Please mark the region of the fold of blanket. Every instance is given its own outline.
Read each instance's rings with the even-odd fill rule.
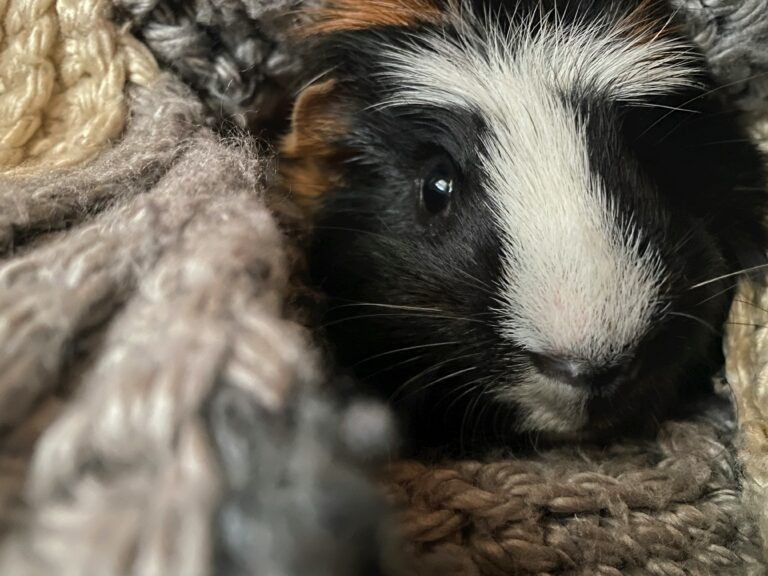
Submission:
[[[31,462],[22,503],[14,506],[20,494],[2,494],[8,509],[0,511],[8,531],[0,555],[1,574],[209,574],[214,563],[237,575],[242,564],[272,562],[276,573],[294,572],[300,564],[315,562],[333,574],[358,573],[380,535],[378,501],[356,470],[353,454],[386,449],[389,436],[388,416],[380,407],[354,402],[344,411],[321,398],[319,361],[302,328],[288,317],[288,247],[264,201],[263,179],[270,162],[247,139],[223,141],[203,124],[200,103],[172,78],[149,91],[138,90],[132,104],[133,118],[123,142],[91,163],[56,176],[1,181],[4,193],[16,198],[20,215],[45,197],[49,211],[70,214],[68,229],[35,236],[39,222],[31,217],[11,227],[19,233],[9,258],[0,267],[0,404],[3,454],[30,448],[39,429],[25,430],[27,419],[39,405],[55,404]],[[348,518],[343,527],[360,540],[359,555],[342,548],[328,525],[338,517]],[[20,489],[19,482],[8,482],[8,490]],[[338,489],[344,498],[327,500]],[[355,449],[368,436],[369,446]],[[10,474],[25,474],[23,465]],[[305,554],[315,547],[314,560]]]

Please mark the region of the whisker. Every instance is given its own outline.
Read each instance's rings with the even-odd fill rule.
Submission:
[[[509,435],[511,431],[517,429],[514,424],[515,412],[503,404],[498,403],[495,413],[493,423],[493,431],[495,435],[504,436]]]
[[[396,349],[370,356],[353,364],[353,368],[362,364],[379,358],[403,352],[424,349],[445,346],[459,344],[462,342],[456,341],[447,341],[445,342],[435,343],[412,346]]]
[[[731,139],[715,141],[711,141],[697,144],[685,148],[699,148],[715,146],[727,144],[736,144],[747,143],[751,142],[751,139],[745,138],[739,139]]]
[[[678,242],[672,249],[673,252],[677,252],[681,251],[684,246],[693,239],[695,230],[691,227],[682,237]]]
[[[370,235],[384,240],[393,244],[408,244],[395,238],[379,233],[368,230],[344,227],[336,226],[314,226],[313,229],[318,230],[323,230],[342,231]]]
[[[731,325],[760,328],[764,328],[768,327],[768,325],[753,323],[747,323],[728,321],[724,324]]]
[[[461,273],[467,277],[475,283],[474,286],[479,289],[480,289],[488,295],[495,296],[495,294],[493,291],[493,287],[486,282],[475,276],[465,270],[458,268],[454,268],[455,271]]]
[[[328,313],[334,312],[341,309],[359,307],[377,307],[408,311],[436,312],[448,316],[445,310],[438,308],[432,308],[413,306],[380,303],[360,302],[352,302],[332,307],[328,310]],[[473,313],[467,316],[450,316],[451,319],[485,323],[476,319],[487,316],[494,316],[492,311]],[[352,317],[346,317],[338,320],[345,320]],[[430,315],[430,317],[443,317],[439,316]]]
[[[753,302],[751,302],[747,301],[736,298],[735,297],[734,302],[750,306],[764,312],[768,313],[768,309],[765,308],[758,305]]]
[[[390,402],[395,400],[408,386],[420,378],[429,373],[439,369],[447,365],[452,362],[476,356],[477,356],[481,353],[472,353],[447,359],[431,366],[405,381],[390,395],[389,400]],[[425,389],[425,387],[420,387],[419,390],[413,391],[400,399],[404,400],[409,397],[414,393]]]
[[[698,288],[727,278],[736,276],[750,272],[768,267],[768,263],[762,264],[747,268],[731,273],[720,276],[694,285],[687,289],[690,290]]]
[[[425,314],[394,314],[377,314],[355,315],[331,321],[321,325],[320,328],[325,328],[343,323],[349,321],[374,318],[392,317],[411,318],[445,319],[466,322],[477,323],[485,325],[483,321],[475,319],[453,316]]]
[[[478,428],[484,424],[483,416],[492,405],[495,409],[492,420],[493,424],[490,429],[493,434],[499,433],[496,425],[496,421],[498,417],[499,411],[503,409],[504,405],[500,403],[495,403],[491,402],[487,400],[480,405],[480,409],[475,418],[474,416],[475,426],[472,435],[477,436]],[[486,384],[476,397],[481,398],[488,388],[498,382],[500,377],[495,378],[490,382]]]
[[[427,356],[423,354],[409,358],[403,361],[388,365],[388,366],[371,374],[362,377],[361,380],[369,380],[384,373],[409,363],[417,361]]]
[[[444,310],[437,308],[432,308],[391,304],[363,302],[355,302],[332,307],[329,312],[335,311],[341,309],[353,307],[378,307],[391,309],[416,311],[435,312],[444,313]]]
[[[333,66],[316,75],[302,85],[299,89],[294,92],[294,97],[300,94],[309,87],[336,70],[339,66]]]
[[[483,402],[483,393],[485,389],[482,383],[477,386],[478,390],[476,394],[473,402],[471,402],[465,415],[466,419],[462,418],[462,429],[460,430],[461,444],[464,447],[464,430],[467,424],[470,424],[468,437],[471,447],[478,437],[483,428],[484,421],[483,419],[484,415],[493,404],[486,399]]]
[[[702,319],[696,316],[689,314],[678,312],[668,312],[669,315],[688,319],[696,322],[702,325],[717,335],[721,335],[722,331],[718,330],[713,326],[709,323]]]
[[[483,394],[477,394],[470,403],[462,418],[459,434],[460,445],[464,451],[465,447],[465,432],[467,424],[472,420],[472,415],[479,406],[481,406],[481,415],[489,403],[485,401],[482,406],[480,402]],[[479,424],[479,419],[477,419],[475,429],[474,436],[477,432],[477,424]]]
[[[672,112],[682,112],[700,114],[702,113],[698,110],[690,109],[685,108],[659,104],[653,103],[638,103],[638,107],[649,108],[656,108],[669,110]]]
[[[759,78],[767,73],[762,72],[749,77],[718,86],[694,97],[681,104],[681,108],[696,101],[707,97],[721,90],[746,82]],[[643,136],[657,125],[667,119],[675,110],[671,110],[666,114],[665,114],[650,125],[640,136],[641,139]]]
[[[710,301],[715,298],[724,294],[729,291],[734,289],[738,285],[734,283],[710,296],[702,300],[694,305],[698,306]]]
[[[454,405],[473,391],[479,388],[487,377],[485,376],[481,376],[452,390],[453,393],[458,393],[445,409],[447,413]]]
[[[478,366],[472,366],[470,367],[459,370],[447,375],[434,380],[424,385],[420,388],[420,392],[429,388],[430,388],[439,383],[449,379],[474,370],[478,370]]]

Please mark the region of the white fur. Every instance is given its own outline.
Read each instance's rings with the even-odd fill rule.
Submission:
[[[415,103],[466,108],[481,114],[491,131],[480,149],[481,164],[489,178],[489,210],[503,231],[502,286],[499,308],[503,314],[502,335],[525,349],[563,356],[595,365],[610,365],[629,353],[661,307],[660,286],[664,272],[655,249],[640,250],[642,234],[631,222],[622,222],[616,207],[612,206],[601,179],[590,168],[584,126],[585,120],[563,102],[561,93],[585,86],[617,100],[640,102],[649,96],[669,92],[690,83],[683,47],[671,41],[635,42],[619,29],[601,23],[572,27],[548,26],[535,35],[527,24],[503,37],[499,33],[479,31],[476,23],[464,24],[466,34],[459,42],[436,36],[429,39],[428,46],[388,52],[388,74],[400,88],[385,107]],[[521,427],[565,431],[578,429],[585,422],[584,393],[538,374],[533,368],[521,384],[499,390],[499,397],[513,399],[527,409]]]
[[[513,386],[500,386],[496,394],[498,400],[512,402],[522,409],[515,424],[517,429],[563,433],[570,433],[580,430],[587,421],[587,393],[583,390],[544,376],[531,366]]]
[[[572,25],[545,23],[534,33],[534,18],[504,33],[497,29],[488,29],[471,15],[455,10],[448,18],[461,33],[458,39],[435,33],[424,44],[386,50],[387,70],[384,74],[393,78],[402,86],[395,96],[385,101],[382,106],[416,103],[442,105],[475,106],[482,105],[486,94],[506,93],[523,79],[535,77],[551,90],[588,88],[590,93],[596,92],[619,101],[641,102],[650,96],[662,94],[694,84],[691,69],[687,64],[690,57],[690,49],[678,40],[661,38],[651,40],[635,38],[630,30],[610,21]]]

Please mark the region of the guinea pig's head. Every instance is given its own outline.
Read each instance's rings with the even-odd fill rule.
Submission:
[[[297,96],[290,133],[282,143],[281,172],[285,187],[312,213],[313,233],[309,257],[313,277],[330,298],[326,327],[341,360],[415,419],[450,435],[490,424],[497,432],[599,433],[659,417],[689,384],[709,378],[719,362],[720,337],[737,274],[763,262],[766,235],[763,225],[765,175],[760,156],[733,113],[721,101],[701,59],[678,31],[663,1],[441,2],[437,0],[335,0],[325,7],[308,31],[309,55],[320,74]]]

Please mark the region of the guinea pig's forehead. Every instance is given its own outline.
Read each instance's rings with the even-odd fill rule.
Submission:
[[[579,21],[566,24],[523,18],[502,30],[494,19],[478,20],[467,13],[444,27],[426,26],[395,42],[382,44],[379,53],[380,62],[376,75],[389,85],[379,107],[421,104],[462,106],[498,115],[503,113],[504,100],[509,98],[524,99],[544,90],[566,94],[590,95],[625,102],[642,102],[696,85],[698,71],[687,45],[676,37],[637,38],[619,24],[606,21]]]

